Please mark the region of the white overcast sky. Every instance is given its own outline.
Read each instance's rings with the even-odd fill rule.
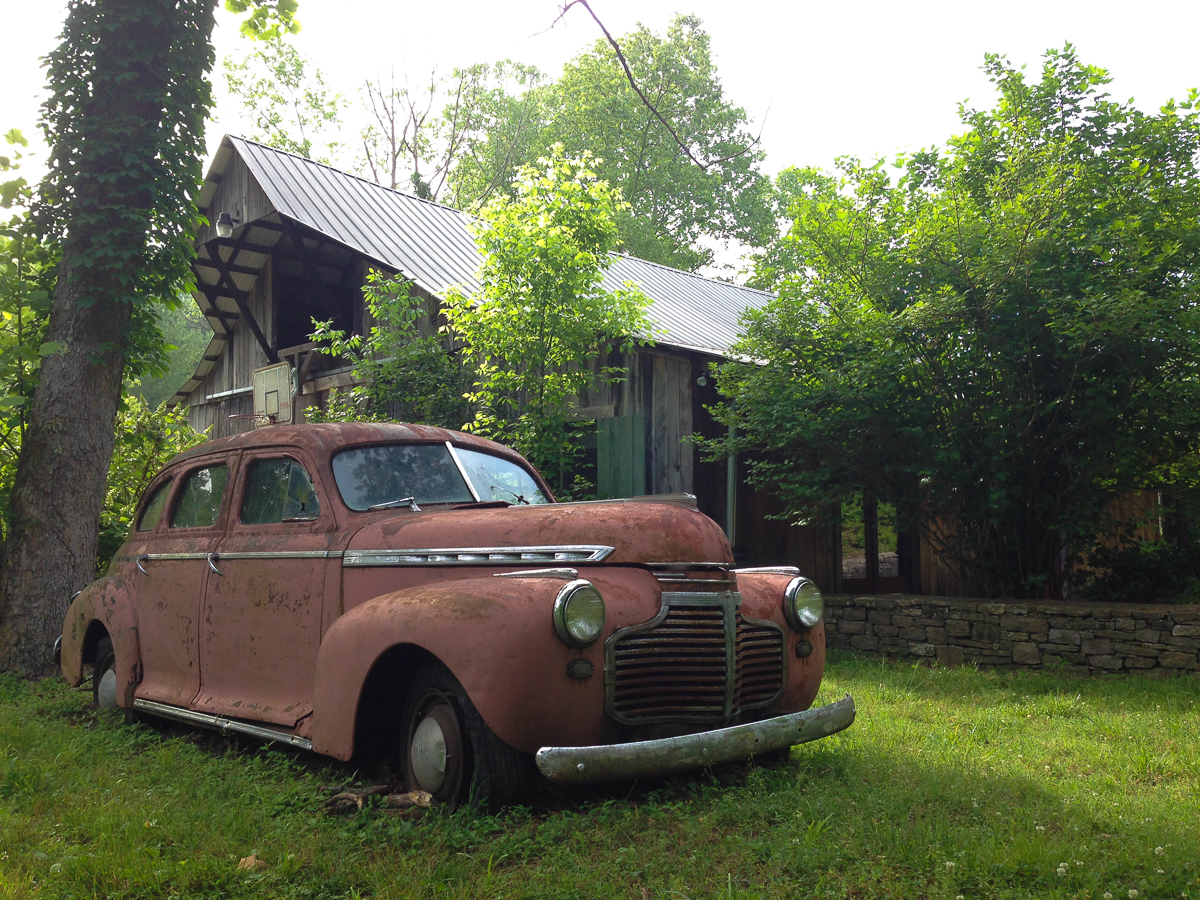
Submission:
[[[616,36],[642,23],[662,35],[676,11],[698,14],[708,31],[727,98],[746,109],[756,131],[766,117],[762,138],[769,173],[793,165],[830,166],[837,155],[848,154],[868,159],[939,143],[958,130],[957,104],[991,105],[993,91],[979,70],[985,52],[1000,52],[1035,75],[1044,50],[1070,40],[1084,61],[1110,70],[1112,95],[1150,110],[1200,84],[1200,1],[1164,0],[1116,3],[1109,0],[1011,0],[989,3],[928,0],[845,3],[766,3],[750,0],[592,0],[593,7]],[[317,62],[332,84],[353,98],[362,79],[395,70],[419,83],[434,66],[446,74],[455,66],[512,57],[556,76],[563,63],[601,36],[583,8],[575,8],[552,30],[546,31],[558,13],[558,0],[509,0],[406,3],[380,0],[300,0],[298,48]],[[0,133],[14,126],[33,133],[44,76],[38,59],[54,46],[65,6],[62,0],[0,0],[0,30],[7,36],[0,62]],[[234,17],[220,10],[216,35],[218,57],[241,48]],[[237,127],[236,111],[219,107],[206,144],[213,148],[225,127]]]

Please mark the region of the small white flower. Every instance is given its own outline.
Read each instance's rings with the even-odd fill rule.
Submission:
[[[1035,830],[1040,833],[1043,833],[1045,830],[1045,826],[1043,825],[1036,825]]]
[[[1128,892],[1128,896],[1130,900],[1134,900],[1134,898],[1138,897],[1139,893],[1136,889],[1130,889]]]
[[[1166,872],[1162,869],[1157,869],[1157,874],[1162,875]]]
[[[1105,892],[1103,895],[1103,900],[1113,900],[1113,895],[1109,892]]]
[[[1162,855],[1166,852],[1162,846],[1157,846],[1154,851],[1155,855]]]
[[[951,870],[955,868],[956,864],[952,861],[946,861],[944,865],[946,869]]]

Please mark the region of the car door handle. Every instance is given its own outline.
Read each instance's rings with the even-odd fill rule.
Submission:
[[[142,562],[149,560],[149,554],[142,554],[136,558],[135,565],[140,572],[145,575],[149,575],[149,572],[143,567]]]
[[[208,554],[207,561],[212,572],[220,576],[223,574],[214,563],[219,559],[219,553],[213,552]]]

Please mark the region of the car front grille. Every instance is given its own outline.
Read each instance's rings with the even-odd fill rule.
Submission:
[[[746,711],[767,706],[777,698],[784,682],[784,636],[781,628],[773,623],[744,618],[737,609],[741,597],[736,593],[664,592],[662,611],[653,621],[618,630],[606,644],[606,680],[608,713],[625,725],[668,721],[720,723]]]

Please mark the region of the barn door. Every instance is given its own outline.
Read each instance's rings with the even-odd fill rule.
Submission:
[[[646,418],[644,414],[597,419],[597,495],[599,499],[612,499],[644,495],[646,491]]]

